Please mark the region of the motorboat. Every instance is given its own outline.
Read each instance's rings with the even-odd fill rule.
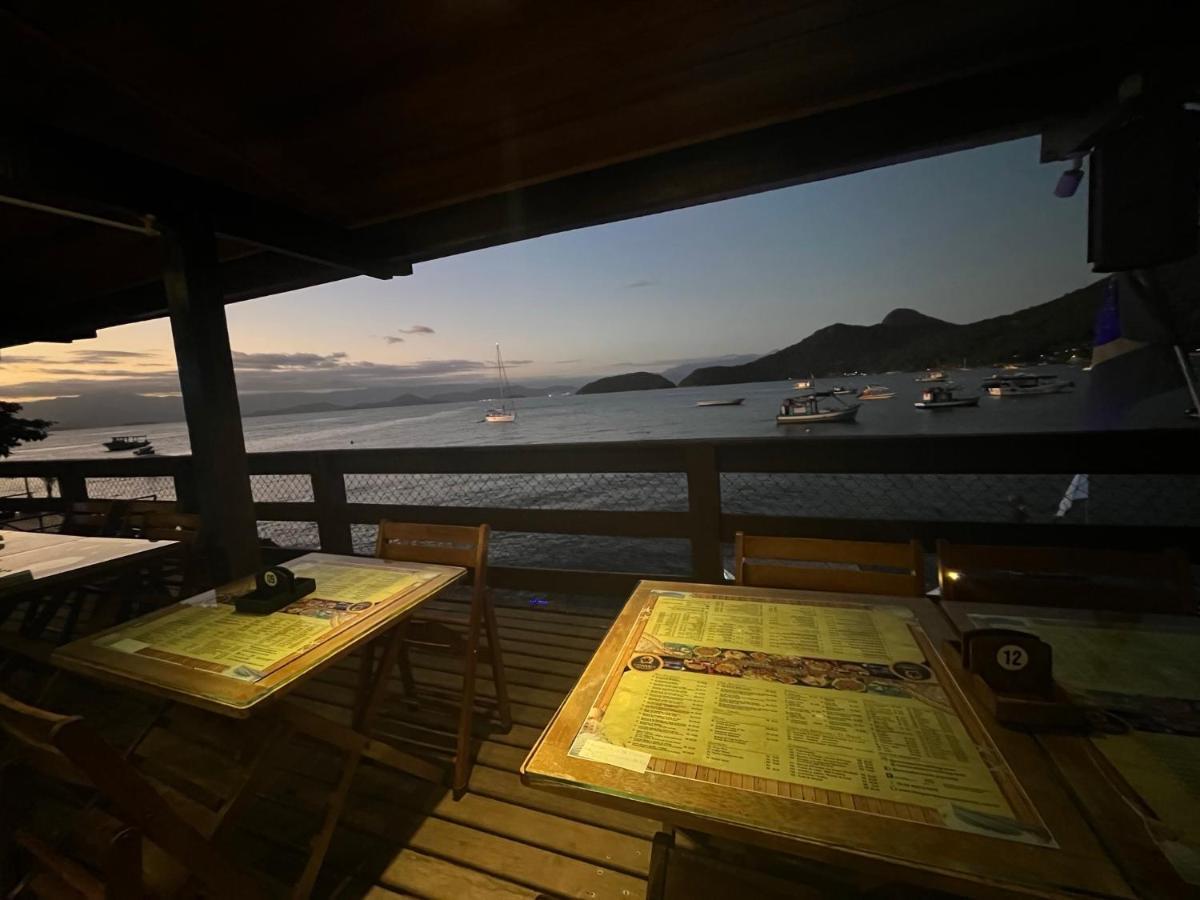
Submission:
[[[949,383],[944,383],[926,388],[922,394],[922,399],[914,403],[914,407],[918,409],[945,409],[949,408],[977,406],[979,401],[979,396],[961,397],[954,396],[954,392],[958,389],[957,385]]]
[[[850,422],[856,419],[860,404],[847,404],[830,391],[815,391],[789,398],[782,403],[776,419],[777,424],[790,424],[836,422]],[[819,401],[824,398],[834,398],[842,408],[823,409]]]
[[[937,369],[929,369],[924,376],[913,379],[919,383],[945,382],[947,376],[943,370]]]
[[[894,398],[895,393],[891,388],[880,385],[866,385],[858,395],[857,399],[865,401],[870,400],[884,400]]]
[[[151,445],[147,445],[134,451],[134,455],[139,456],[148,456],[157,454],[155,448]]]
[[[485,415],[485,421],[489,423],[510,423],[516,420],[516,409],[509,397],[509,385],[499,343],[496,343],[496,364],[501,396],[500,406],[488,409]]]
[[[741,405],[744,401],[744,398],[738,398],[734,399],[712,400],[705,400],[696,402],[695,407],[737,406]]]
[[[793,389],[801,391],[805,391],[813,389],[816,380],[811,376],[809,378],[797,380],[793,383]]]
[[[831,393],[835,395],[850,395],[855,393],[855,389],[839,385],[831,388]]]
[[[102,445],[110,452],[135,450],[149,446],[151,442],[146,435],[131,435],[115,436]]]
[[[1018,373],[1014,375],[997,375],[985,381],[981,385],[989,396],[1000,398],[1044,395],[1060,393],[1073,390],[1074,382],[1065,380],[1057,375],[1045,374]]]

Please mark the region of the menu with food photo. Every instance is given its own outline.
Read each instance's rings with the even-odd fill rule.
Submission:
[[[761,600],[701,593],[656,592],[627,645],[625,666],[608,680],[572,747],[572,756],[642,770],[726,784],[736,777],[740,787],[936,825],[1034,843],[1054,842],[986,735],[971,733],[941,684],[914,614],[904,606]]]

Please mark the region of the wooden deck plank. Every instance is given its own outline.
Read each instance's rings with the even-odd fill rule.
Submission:
[[[382,797],[416,814],[431,815],[456,823],[642,877],[648,873],[649,841],[607,830],[597,825],[572,819],[563,819],[513,803],[469,792],[457,801],[442,788],[375,766],[364,766],[357,775],[351,794],[353,804],[376,802]],[[279,787],[299,789],[323,778],[326,768],[322,754],[290,752],[277,765],[288,774],[281,776]]]

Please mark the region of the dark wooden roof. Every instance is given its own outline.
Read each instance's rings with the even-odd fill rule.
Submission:
[[[83,336],[101,327],[164,314],[158,243],[152,235],[54,216],[28,204],[67,209],[140,227],[186,207],[209,216],[220,234],[226,299],[234,301],[360,273],[405,273],[408,264],[502,242],[793,183],[1035,131],[1049,115],[1086,109],[1147,58],[1159,58],[1182,31],[1156,18],[1156,4],[1125,4],[1121,16],[1077,15],[1070,6],[1029,0],[758,2],[747,0],[437,3],[235,3],[213,0],[184,15],[174,2],[127,12],[121,4],[0,3],[0,195],[26,206],[0,205],[0,345]]]

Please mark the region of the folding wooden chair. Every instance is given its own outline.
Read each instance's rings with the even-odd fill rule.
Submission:
[[[766,587],[903,596],[923,596],[925,592],[924,557],[920,541],[889,543],[745,535],[739,531],[735,537],[735,579],[738,584]]]
[[[180,553],[155,565],[156,586],[163,588],[171,599],[178,600],[187,598],[209,587],[209,579],[202,555],[200,542],[201,520],[199,515],[179,512],[158,504],[139,504],[133,503],[126,514],[123,527],[123,535],[155,541],[177,541],[181,546]]]
[[[406,694],[413,697],[415,686],[407,651],[409,646],[461,655],[465,658],[462,703],[459,717],[452,786],[457,800],[465,792],[473,763],[472,743],[476,670],[479,660],[490,664],[495,688],[497,712],[502,730],[511,729],[511,714],[497,623],[491,592],[487,585],[489,526],[485,524],[478,527],[403,523],[384,520],[379,525],[375,556],[391,560],[465,566],[471,572],[472,594],[466,635],[441,623],[416,619],[403,624],[397,662]],[[363,679],[370,677],[374,650],[368,648],[363,657]],[[480,628],[486,629],[486,647],[480,647]]]
[[[217,850],[208,839],[218,822],[214,813],[161,786],[154,785],[78,717],[60,715],[26,705],[0,693],[0,732],[6,733],[14,752],[0,771],[0,896],[60,898],[75,897],[132,900],[148,895],[169,896],[189,885],[212,898],[266,898],[268,890]]]
[[[1186,614],[1196,614],[1192,570],[1187,556],[1177,549],[1154,552],[1080,548],[965,545],[939,540],[937,544],[939,582],[943,602],[980,602],[1072,608]]]

